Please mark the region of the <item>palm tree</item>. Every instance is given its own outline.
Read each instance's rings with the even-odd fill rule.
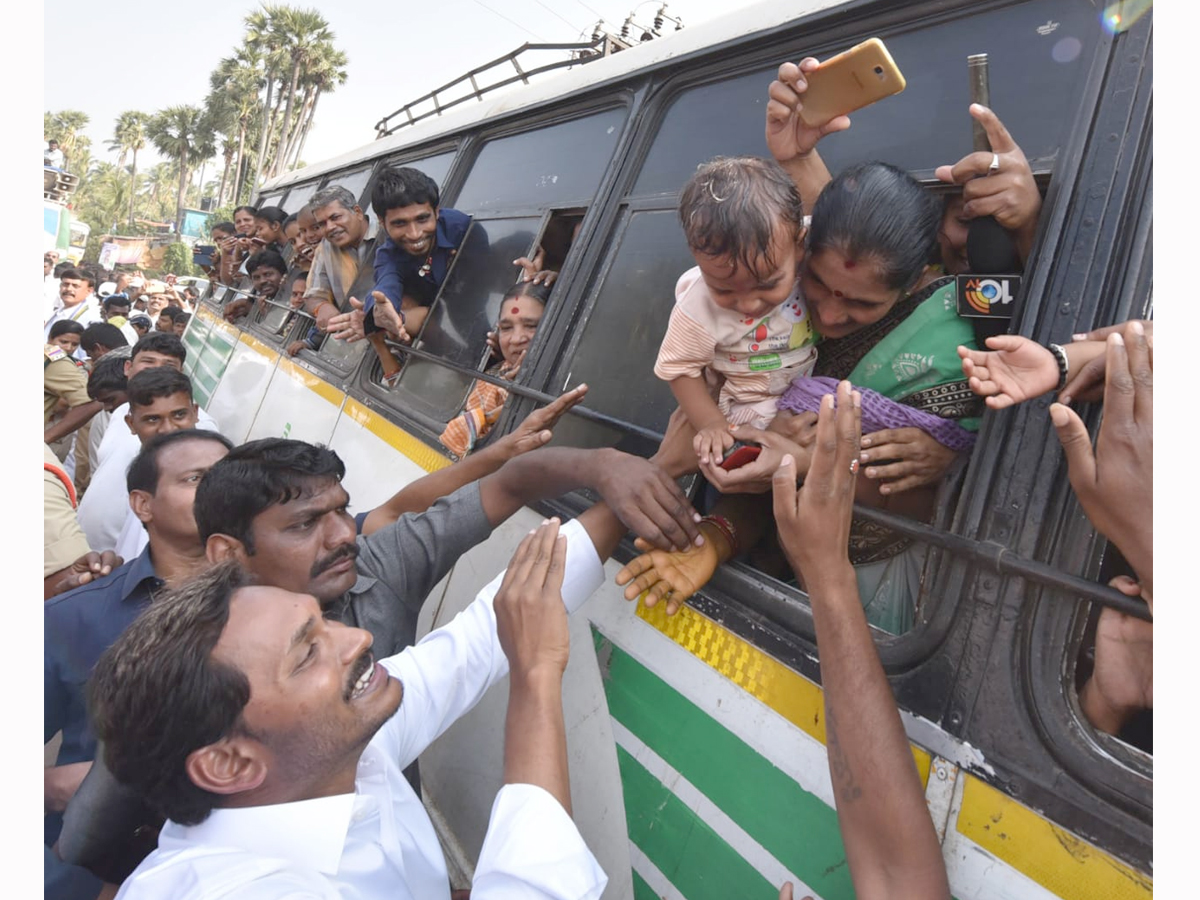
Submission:
[[[263,106],[259,144],[252,183],[252,189],[257,186],[268,146],[268,140],[274,129],[275,109],[273,93],[277,77],[290,61],[284,49],[284,41],[280,28],[280,23],[285,14],[285,7],[274,5],[263,4],[260,10],[248,14],[244,20],[246,26],[245,43],[249,50],[256,53],[262,61],[266,80],[266,96]]]
[[[304,98],[301,105],[300,120],[295,133],[298,138],[285,150],[285,158],[289,167],[294,170],[300,160],[305,142],[313,123],[317,102],[323,92],[330,92],[337,86],[346,83],[348,59],[345,53],[328,44],[321,47],[321,52],[315,55],[304,76]]]
[[[183,211],[185,203],[189,157],[193,154],[198,145],[203,145],[207,124],[200,109],[194,106],[176,105],[163,110],[154,116],[148,129],[148,135],[160,153],[176,162],[179,168],[179,182],[176,206],[176,233],[182,228]]]
[[[210,77],[210,93],[206,101],[206,108],[218,131],[231,138],[236,129],[236,153],[226,150],[226,167],[218,205],[224,205],[224,184],[235,155],[237,160],[231,195],[236,197],[240,194],[241,174],[245,169],[245,142],[255,113],[260,107],[259,92],[265,82],[259,67],[260,60],[249,48],[243,47],[232,57],[222,59]]]
[[[326,47],[332,47],[333,33],[328,27],[328,23],[317,10],[285,7],[280,15],[279,31],[291,63],[290,80],[286,95],[286,101],[277,151],[269,171],[270,176],[277,175],[282,169],[299,131],[298,115],[293,122],[293,106],[301,74],[305,72]]]
[[[116,121],[113,140],[108,143],[109,150],[118,150],[121,154],[117,165],[124,168],[125,154],[132,153],[132,165],[130,177],[128,224],[132,225],[134,217],[134,199],[136,191],[137,169],[137,153],[146,146],[146,131],[150,118],[148,114],[137,111],[126,111],[121,114]]]
[[[57,140],[64,157],[63,167],[68,170],[71,159],[75,156],[80,175],[86,172],[86,167],[79,167],[77,151],[90,149],[90,140],[80,133],[90,120],[85,113],[75,110],[65,110],[57,113],[47,113],[44,122],[48,137]]]

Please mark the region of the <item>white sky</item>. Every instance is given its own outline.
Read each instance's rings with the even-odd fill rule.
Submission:
[[[635,0],[444,0],[423,4],[325,4],[296,0],[291,5],[318,8],[336,35],[334,43],[349,56],[347,83],[321,99],[303,157],[311,164],[374,140],[373,123],[404,104],[487,61],[511,51],[524,42],[566,42],[585,39],[599,17],[614,34],[629,13],[637,8],[637,21],[649,25],[660,3]],[[91,117],[85,132],[91,139],[93,158],[116,160],[104,147],[122,110],[153,111],[176,104],[201,104],[207,92],[209,73],[241,42],[244,16],[257,6],[249,0],[215,0],[194,4],[130,1],[113,6],[89,0],[48,0],[45,5],[46,39],[44,102],[45,110],[79,109]],[[671,0],[666,11],[690,26],[732,10],[730,0]],[[65,46],[88,49],[70,56],[74,65],[65,65],[54,49]]]

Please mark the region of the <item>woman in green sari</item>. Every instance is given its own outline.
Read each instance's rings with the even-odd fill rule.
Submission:
[[[942,204],[904,171],[882,163],[868,163],[843,171],[826,186],[815,205],[800,282],[814,327],[822,336],[814,375],[847,380],[878,395],[888,421],[919,420],[913,409],[956,423],[960,430],[975,432],[982,407],[963,375],[956,347],[976,345],[971,323],[957,316],[954,280],[927,263],[936,256]],[[711,578],[717,566],[772,534],[769,497],[724,496],[701,526],[707,545],[683,554],[647,553],[622,570],[617,583],[633,580],[625,592],[631,598],[648,589],[647,604],[666,598],[670,612]],[[941,430],[912,426],[884,428],[864,435],[857,501],[925,521],[933,512],[938,485],[960,454],[930,434]],[[898,634],[912,627],[926,548],[856,516],[852,526],[850,550],[869,622]],[[769,493],[771,478],[785,452],[796,458],[798,473],[807,472],[813,413],[789,413],[786,394],[779,414],[767,431],[740,426],[734,436],[763,446],[762,455],[748,466],[729,472],[702,462],[701,472],[722,495]]]

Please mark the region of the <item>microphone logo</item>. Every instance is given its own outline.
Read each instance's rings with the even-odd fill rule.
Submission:
[[[958,277],[958,315],[970,317],[1008,318],[1013,315],[1014,299],[1020,285],[1020,276],[991,276],[965,275]]]

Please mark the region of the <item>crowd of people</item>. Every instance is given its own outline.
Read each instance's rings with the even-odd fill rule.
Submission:
[[[808,592],[820,655],[829,765],[846,857],[858,897],[949,897],[948,875],[899,715],[870,628],[900,633],[914,624],[925,548],[853,514],[855,501],[927,521],[944,478],[971,453],[983,408],[1001,409],[1058,391],[1050,410],[1079,505],[1129,565],[1113,586],[1152,605],[1152,323],[1135,320],[1045,347],[1011,334],[984,337],[955,311],[953,276],[966,269],[966,221],[990,214],[1010,233],[1022,259],[1031,249],[1041,200],[1024,155],[990,109],[971,107],[994,147],[937,171],[960,189],[939,200],[905,172],[878,162],[829,173],[816,146],[850,125],[845,116],[812,126],[799,116],[813,60],[783,65],[767,93],[767,158],[716,159],[681,187],[680,220],[696,267],[682,274],[655,371],[679,401],[656,456],[545,446],[558,419],[587,396],[581,384],[497,439],[490,435],[552,295],[558,265],[542,249],[517,261],[490,336],[491,359],[440,440],[459,460],[352,517],[343,461],[327,447],[276,437],[234,446],[194,399],[181,335],[193,307],[167,284],[132,275],[98,287],[95,273],[47,258],[46,383],[45,740],[62,733],[55,765],[45,768],[47,897],[385,896],[450,897],[445,859],[409,765],[506,674],[510,678],[503,779],[470,890],[474,897],[599,897],[608,881],[572,821],[561,682],[569,651],[566,619],[603,583],[603,563],[629,531],[641,553],[617,573],[626,597],[675,611],[728,560],[751,557]],[[315,351],[326,338],[370,341],[384,388],[395,385],[472,220],[441,205],[436,182],[414,168],[385,168],[371,191],[378,236],[352,192],[332,184],[291,215],[276,207],[242,207],[213,230],[212,278],[233,288],[223,312],[233,322],[276,306],[312,325],[287,353]],[[425,598],[456,561],[522,507],[583,487],[601,499],[571,523],[548,520],[522,540],[509,564],[462,614],[417,642],[417,617]],[[1093,727],[1115,734],[1152,702],[1152,625],[1105,607],[1098,619],[1094,669],[1079,694]],[[1103,420],[1095,446],[1072,403],[1104,401]],[[693,506],[676,481],[698,471],[709,486]]]

